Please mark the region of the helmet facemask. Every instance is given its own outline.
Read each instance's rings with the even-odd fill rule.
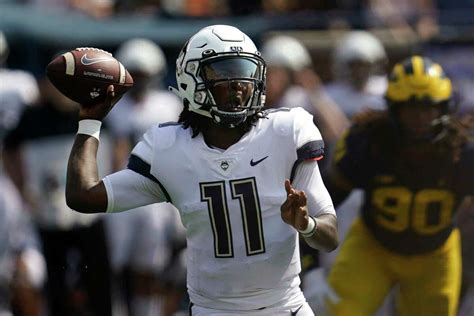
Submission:
[[[199,62],[199,68],[198,73],[202,79],[202,83],[196,85],[196,95],[198,96],[194,101],[199,104],[201,99],[203,108],[207,108],[211,116],[215,123],[232,128],[246,121],[247,117],[254,114],[263,107],[262,94],[264,87],[264,76],[265,66],[263,60],[255,55],[227,53],[217,55],[204,58]]]
[[[213,25],[202,29],[192,37],[184,46],[180,53],[176,62],[176,70],[177,88],[169,87],[172,91],[181,97],[188,110],[211,119],[218,125],[233,128],[246,121],[249,116],[255,115],[264,107],[265,99],[265,86],[266,68],[265,63],[252,40],[237,28],[226,25]]]
[[[392,110],[395,111],[394,115],[402,137],[405,143],[415,145],[425,143],[432,143],[435,138],[441,133],[444,127],[444,124],[440,124],[448,115],[444,114],[443,107],[441,104],[425,104],[414,103],[410,104],[392,105]]]

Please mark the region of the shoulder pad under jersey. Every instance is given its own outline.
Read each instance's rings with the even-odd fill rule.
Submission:
[[[303,119],[304,115],[311,116],[307,111],[300,107],[290,108],[284,108],[278,109],[268,114],[274,116],[273,123],[273,127],[275,131],[278,135],[284,136],[288,136],[293,132],[295,121],[299,119]]]
[[[176,140],[176,135],[181,127],[181,123],[172,122],[163,123],[158,125],[158,126],[155,130],[155,148],[158,150],[162,150],[167,149],[173,146]]]
[[[268,113],[270,117],[273,117],[273,127],[277,135],[286,136],[290,135],[292,133],[294,116],[292,109],[286,108],[280,108],[278,109],[273,109]]]

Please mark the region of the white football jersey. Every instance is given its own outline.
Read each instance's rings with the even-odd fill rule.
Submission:
[[[74,134],[67,134],[48,137],[44,137],[28,141],[23,145],[24,157],[24,167],[26,171],[26,183],[28,190],[35,199],[34,211],[32,212],[34,221],[43,228],[57,229],[67,229],[77,226],[90,225],[97,219],[98,215],[78,213],[80,212],[73,212],[66,204],[65,195],[67,164],[70,149],[74,140]],[[103,175],[110,171],[108,164],[110,160],[108,143],[106,133],[101,136],[101,146],[98,153],[99,169]]]
[[[385,110],[385,102],[382,94],[372,94],[369,84],[364,91],[357,91],[346,82],[334,82],[325,87],[325,90],[328,95],[340,108],[346,115],[346,116],[350,118],[359,113],[365,110],[371,109],[372,110]]]
[[[33,104],[37,102],[39,98],[39,91],[37,83],[35,77],[31,74],[25,71],[19,70],[13,70],[5,68],[0,68],[0,82],[3,84],[0,84],[0,94],[16,93],[21,99],[23,105],[29,105]]]
[[[10,286],[15,277],[15,262],[20,254],[24,254],[28,250],[34,250],[38,255],[39,243],[34,228],[27,213],[24,209],[21,198],[10,179],[6,177],[0,167],[0,315],[12,315],[6,312],[9,310]],[[31,284],[40,286],[44,278],[45,272],[44,266],[38,264],[33,268],[25,261],[28,276],[27,283],[33,280],[38,280],[38,284],[31,283]]]
[[[310,114],[301,108],[273,110],[236,143],[225,150],[210,148],[205,142],[201,133],[192,139],[190,129],[183,129],[181,125],[155,126],[145,134],[143,140],[133,149],[128,168],[153,180],[158,184],[166,197],[179,209],[182,222],[186,228],[188,269],[187,283],[191,302],[199,306],[227,310],[249,310],[275,306],[297,306],[303,304],[305,300],[299,288],[300,263],[297,231],[281,219],[280,208],[286,197],[284,181],[294,177],[297,163],[320,157],[323,153],[324,144]],[[131,194],[120,202],[117,192],[125,192],[117,187],[124,184],[112,175],[104,179],[109,199],[108,212],[120,210],[131,200],[144,200]],[[309,208],[313,216],[333,211],[332,203],[323,185],[324,192],[305,192],[315,201]]]

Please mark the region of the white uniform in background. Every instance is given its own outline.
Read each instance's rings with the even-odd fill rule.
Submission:
[[[20,255],[26,267],[28,284],[38,289],[42,287],[46,277],[46,267],[44,258],[39,250],[40,246],[33,225],[22,206],[21,199],[11,181],[3,175],[0,169],[0,315],[10,315],[10,288],[15,272],[15,262]]]
[[[26,284],[36,289],[41,289],[46,278],[46,266],[44,257],[41,253],[37,233],[26,211],[20,196],[10,179],[4,175],[0,152],[0,315],[5,316],[12,315],[10,308],[11,289],[16,267],[16,261],[20,258],[26,269]],[[37,101],[39,93],[35,78],[27,72],[0,68],[0,138],[2,142],[6,132],[17,125],[24,107]],[[4,35],[0,30],[0,65],[6,60],[8,55],[8,44]],[[3,144],[0,144],[1,152]]]
[[[184,239],[184,229],[179,219],[178,212],[174,206],[168,203],[159,203],[138,208],[128,212],[119,213],[105,217],[106,229],[111,257],[112,270],[118,273],[125,268],[130,268],[135,271],[150,272],[160,277],[171,260],[173,243],[177,240]],[[140,102],[135,101],[130,95],[125,95],[108,115],[106,119],[106,123],[113,138],[120,137],[128,137],[137,142],[149,127],[161,123],[178,120],[182,107],[181,101],[173,94],[168,91],[149,89]],[[162,300],[140,297],[133,297],[131,309],[135,314],[143,316],[160,315]],[[120,315],[126,307],[120,305],[121,293],[115,293],[115,314]],[[172,276],[168,276],[167,280],[173,280]],[[176,279],[182,279],[177,274]]]
[[[368,109],[379,110],[385,110],[385,102],[383,98],[382,93],[378,94],[373,94],[367,86],[368,90],[363,92],[357,91],[346,82],[334,82],[325,87],[327,94],[340,108],[349,118],[354,116],[356,114]],[[374,84],[383,85],[378,79],[374,78]]]
[[[363,31],[351,31],[346,34],[336,46],[333,55],[334,59],[333,64],[334,81],[324,87],[328,97],[337,104],[349,120],[355,115],[367,110],[382,110],[386,108],[384,97],[388,82],[385,73],[377,74],[377,65],[387,59],[385,49],[381,41],[369,32]],[[339,239],[342,243],[352,223],[358,215],[363,202],[364,194],[362,190],[357,189],[352,191],[349,195],[341,204],[337,206]],[[335,294],[327,285],[322,271],[313,271],[305,279],[305,293],[313,293],[314,303],[321,306],[321,315],[324,316],[326,312],[323,300],[323,296],[329,296],[335,302]],[[354,61],[363,61],[370,64],[372,69],[364,87],[358,92],[350,83],[350,63]],[[339,251],[340,247],[329,253],[320,253],[320,264],[326,273],[331,267]],[[388,298],[383,306],[377,311],[376,316],[386,316],[394,314],[392,303]]]
[[[39,95],[39,91],[37,83],[35,78],[29,73],[25,71],[19,70],[13,70],[5,68],[0,68],[0,94],[8,93],[12,92],[19,95],[23,104],[28,105],[33,104],[38,101]]]
[[[294,186],[305,191],[308,197],[308,208],[312,216],[334,212],[331,199],[323,183],[316,162],[304,163],[294,168],[296,161],[301,162],[321,156],[324,146],[319,132],[313,123],[312,116],[300,108],[272,111],[236,143],[224,151],[207,146],[201,134],[192,139],[190,129],[184,129],[179,125],[155,126],[146,133],[143,140],[133,150],[128,169],[103,178],[108,196],[108,212],[115,212],[151,203],[169,200],[179,209],[182,221],[187,231],[188,287],[191,302],[199,307],[256,314],[258,309],[264,308],[271,313],[272,307],[292,309],[300,307],[306,301],[299,287],[300,262],[297,231],[281,220],[280,205],[286,200],[285,179],[293,179]]]
[[[348,118],[352,118],[356,114],[368,109],[377,110],[383,110],[385,107],[385,102],[381,94],[378,95],[367,92],[361,92],[357,91],[346,82],[342,81],[332,83],[325,87],[326,93],[340,108]],[[344,240],[346,234],[353,221],[357,216],[363,201],[363,190],[356,189],[352,191],[345,201],[340,204],[337,208],[338,218],[338,229],[340,241]],[[332,264],[339,251],[339,248],[330,253],[320,253],[320,263],[327,270]],[[367,85],[367,88],[370,84],[370,79]]]
[[[181,112],[183,107],[180,100],[173,94],[167,91],[157,90],[150,90],[145,95],[143,100],[138,103],[129,95],[125,95],[113,109],[106,118],[106,122],[113,136],[132,136],[138,141],[145,131],[153,125],[166,122],[177,121]]]

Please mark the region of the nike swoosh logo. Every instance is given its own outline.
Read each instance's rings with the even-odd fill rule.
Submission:
[[[265,160],[265,159],[269,157],[270,156],[267,156],[259,160],[255,161],[252,160],[254,159],[251,159],[250,164],[252,166],[254,166]]]
[[[297,314],[303,306],[303,305],[299,306],[295,311],[291,311],[291,316],[296,316]]]
[[[112,61],[115,59],[106,57],[91,58],[87,57],[87,54],[84,54],[81,58],[81,63],[84,65],[90,65],[102,62]]]

